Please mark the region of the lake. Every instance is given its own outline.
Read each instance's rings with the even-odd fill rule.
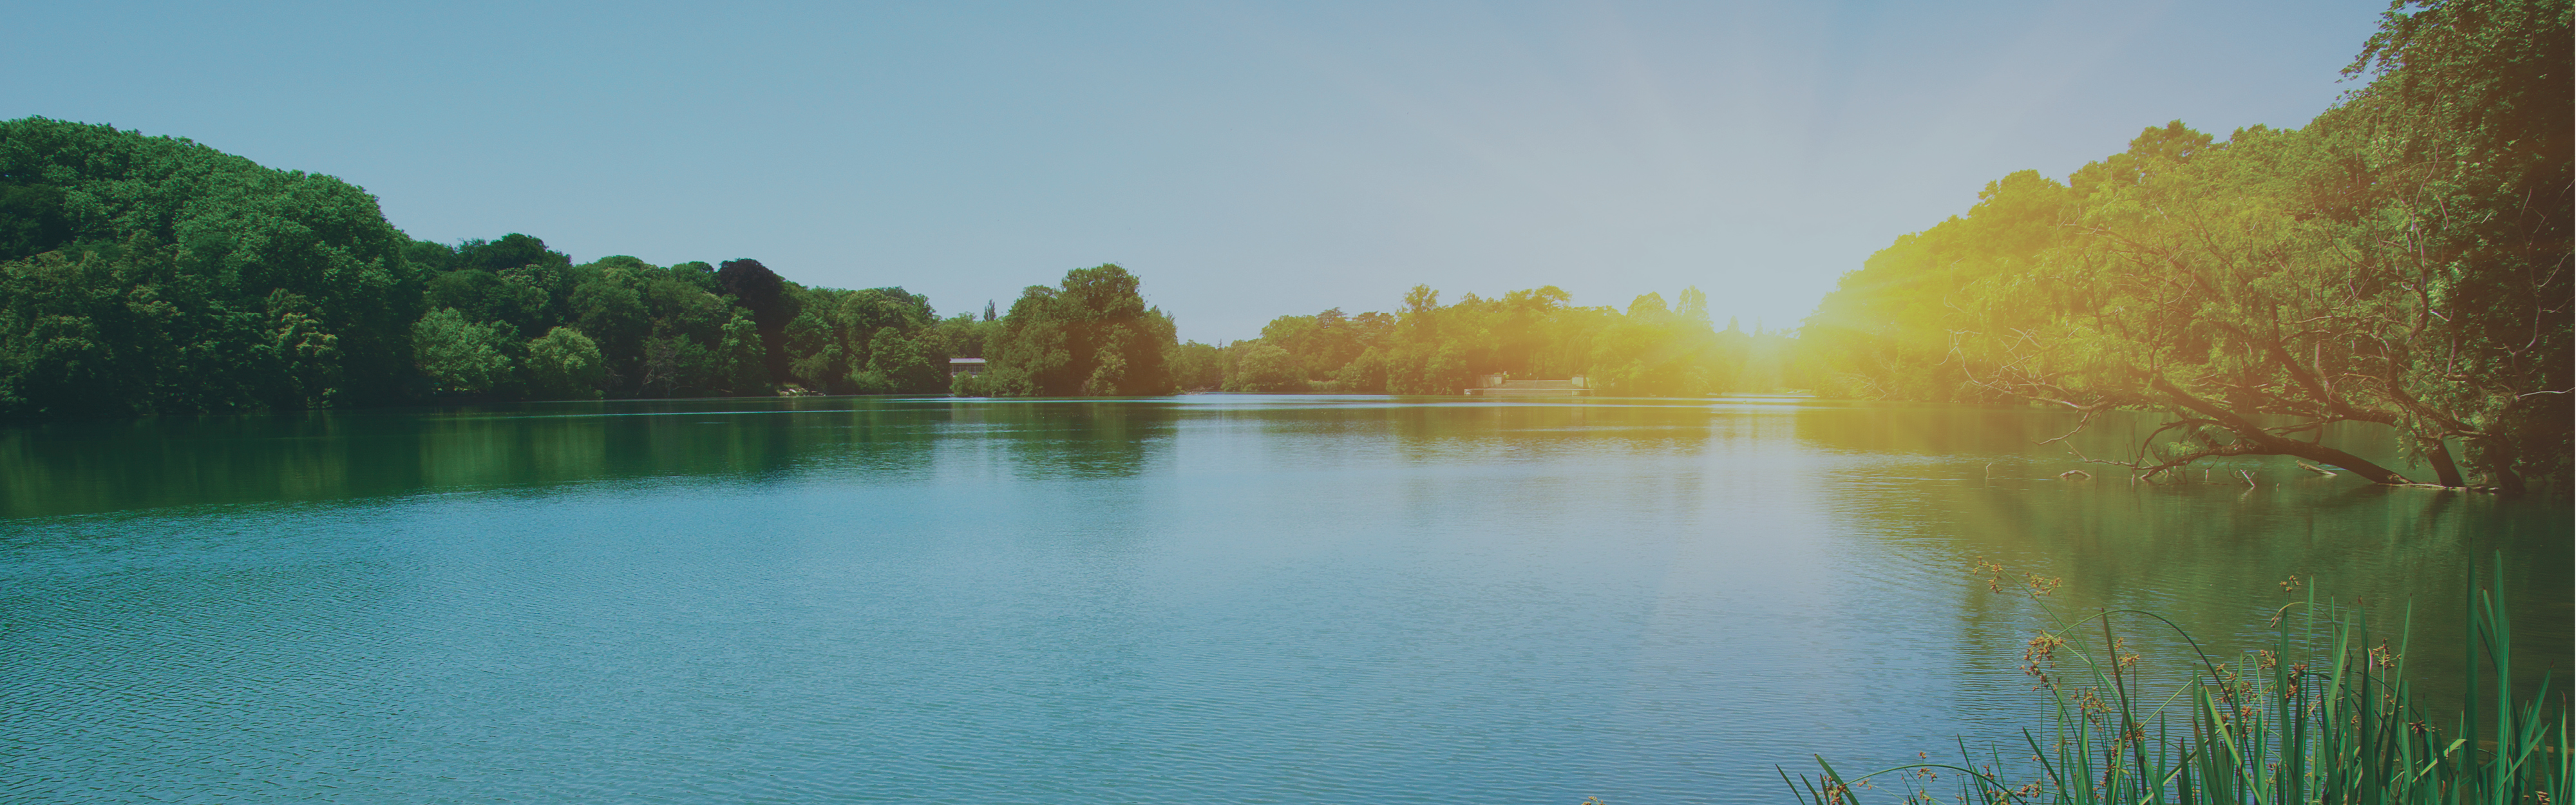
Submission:
[[[2566,503],[2372,486],[2263,459],[2216,464],[2209,484],[2135,485],[2052,444],[2073,420],[2033,409],[1867,405],[1783,398],[1537,402],[1200,395],[1099,402],[828,398],[622,402],[63,424],[0,430],[0,798],[12,801],[1254,802],[1515,803],[1783,802],[1776,765],[1806,772],[1819,752],[1847,771],[2011,733],[2042,706],[2018,668],[2022,644],[2047,616],[1970,569],[1979,559],[2064,580],[2046,605],[2078,617],[2104,607],[2158,610],[2220,653],[2269,644],[2271,614],[2314,589],[2371,602],[2390,629],[2411,603],[2414,669],[2437,691],[2454,687],[2468,568],[2507,557],[2522,670],[2568,666],[2572,522]],[[2111,420],[2075,439],[2089,456],[2118,455],[2143,421]],[[2142,626],[2128,634],[2153,657],[2181,644]]]

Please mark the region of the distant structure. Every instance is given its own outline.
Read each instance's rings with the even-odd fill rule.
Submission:
[[[1463,389],[1461,393],[1471,396],[1588,396],[1593,392],[1588,386],[1587,377],[1578,375],[1566,380],[1513,380],[1506,374],[1498,374],[1483,375],[1480,387]]]
[[[986,371],[987,363],[984,358],[950,358],[949,363],[949,373],[952,378],[963,375],[968,376],[981,375]]]

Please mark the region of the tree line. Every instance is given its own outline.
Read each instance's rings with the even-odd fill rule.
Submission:
[[[1396,312],[1279,317],[1256,338],[1219,347],[1177,341],[1171,316],[1144,303],[1139,278],[1115,264],[1072,270],[1057,285],[1029,287],[1007,308],[940,316],[927,298],[895,286],[854,290],[801,286],[753,259],[656,265],[622,254],[579,263],[525,233],[450,244],[412,239],[385,220],[372,196],[334,177],[268,168],[187,140],[29,117],[0,123],[0,419],[207,413],[426,403],[780,394],[1150,395],[1192,390],[1455,394],[1488,373],[1540,378],[1584,375],[1605,394],[1686,396],[1797,385],[1785,334],[1712,328],[1703,293],[1685,288],[1675,306],[1650,293],[1621,309],[1573,306],[1564,290],[1548,287],[1442,304],[1438,291],[1417,286]],[[985,358],[984,374],[950,376],[952,357]]]
[[[2168,412],[2166,421],[2127,455],[2084,457],[2167,480],[2195,461],[2222,456],[2283,455],[2350,470],[2374,481],[2521,490],[2535,477],[2567,486],[2571,415],[2571,207],[2570,10],[2566,0],[2442,0],[2395,4],[2344,74],[2367,81],[2301,129],[2241,128],[2222,140],[2177,123],[2145,129],[2126,149],[2058,181],[2024,170],[1988,184],[1968,213],[1898,240],[1841,281],[1801,331],[1821,389],[1828,394],[1914,400],[2027,401],[2091,414],[2117,408]],[[2407,458],[2431,473],[2418,478],[2360,457],[2324,436],[2339,421],[2389,426]]]
[[[0,121],[0,419],[206,413],[441,402],[830,393],[1159,394],[1174,387],[1163,357],[1174,350],[1170,317],[1143,304],[1137,278],[1115,264],[1071,271],[1059,287],[1030,287],[1004,317],[992,309],[940,318],[927,298],[893,287],[852,290],[800,286],[752,259],[657,266],[623,255],[578,264],[524,233],[451,245],[413,240],[384,220],[374,198],[335,177],[269,168],[186,140],[41,118]],[[995,369],[985,377],[951,379],[950,358],[989,356]]]
[[[1701,396],[1729,392],[1764,392],[1804,385],[1794,361],[1794,340],[1781,332],[1746,333],[1732,320],[1723,331],[1713,328],[1704,292],[1686,287],[1671,304],[1658,292],[1636,297],[1626,308],[1574,306],[1568,293],[1551,285],[1488,298],[1469,293],[1444,306],[1434,288],[1415,286],[1395,313],[1368,312],[1352,315],[1335,308],[1317,314],[1280,316],[1263,327],[1260,337],[1218,346],[1182,344],[1174,369],[1183,387],[1223,391],[1454,395],[1495,373],[1523,379],[1584,379],[1598,394],[1624,396]]]
[[[1254,339],[1219,345],[1177,342],[1171,316],[1144,303],[1138,278],[1115,264],[1076,270],[997,309],[939,317],[928,299],[896,287],[850,290],[802,287],[754,260],[656,266],[622,255],[579,264],[525,234],[452,245],[414,241],[385,221],[371,196],[330,176],[275,170],[180,139],[39,118],[0,122],[0,418],[246,411],[441,401],[776,394],[1152,395],[1176,390],[1454,394],[1486,375],[1586,379],[1604,395],[1671,396],[1809,388],[1827,396],[2048,405],[2091,415],[2116,409],[2168,411],[2170,419],[2123,456],[2082,456],[2158,479],[2209,457],[2286,454],[2379,481],[2516,490],[2543,476],[2564,487],[2571,463],[2571,213],[2569,0],[2408,0],[2394,5],[2345,74],[2366,81],[2301,129],[2249,127],[2222,140],[2174,121],[2058,181],[2027,170],[1991,182],[1965,214],[1900,238],[1843,278],[1796,334],[1714,327],[1701,291],[1639,296],[1624,309],[1578,306],[1555,286],[1454,300],[1417,285],[1393,311],[1279,316]],[[2329,426],[2349,421],[2387,426],[2421,480],[2328,442]],[[989,372],[949,377],[950,357],[984,357]]]

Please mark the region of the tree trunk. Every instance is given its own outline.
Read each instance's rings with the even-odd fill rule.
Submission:
[[[2473,454],[2480,468],[2487,472],[2496,492],[2509,495],[2519,494],[2525,491],[2524,479],[2511,468],[2518,456],[2511,443],[2501,436],[2489,435],[2476,438],[2477,449]]]
[[[2344,451],[2314,443],[2298,441],[2271,434],[2243,417],[2184,391],[2160,376],[2152,381],[2152,386],[2179,404],[2223,425],[2239,439],[2251,444],[2253,448],[2239,454],[2287,455],[2342,467],[2375,483],[2394,485],[2407,485],[2415,483],[2403,475]]]
[[[2467,486],[2459,470],[2442,439],[2437,437],[2419,439],[2419,445],[2436,472],[2439,484],[2445,487],[2460,488]]]

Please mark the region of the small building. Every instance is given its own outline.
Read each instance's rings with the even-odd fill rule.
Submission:
[[[1462,389],[1462,393],[1469,396],[1589,396],[1592,392],[1585,376],[1579,375],[1563,380],[1515,380],[1504,374],[1489,374],[1480,378],[1483,385],[1475,388]]]
[[[952,378],[961,375],[973,376],[983,374],[987,367],[987,361],[982,358],[961,358],[949,359],[949,373]]]

